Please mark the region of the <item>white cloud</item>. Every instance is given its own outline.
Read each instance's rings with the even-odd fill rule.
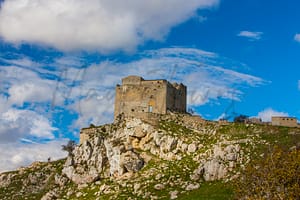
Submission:
[[[300,90],[300,79],[298,82],[298,90]]]
[[[7,87],[0,88],[0,92],[8,94],[7,103],[16,105],[21,106],[25,103],[31,103],[29,104],[44,102],[49,102],[53,101],[57,80],[52,80],[42,77],[40,74],[57,76],[58,72],[57,71],[53,72],[37,67],[36,68],[34,64],[28,67],[23,65],[17,60],[12,60],[7,63],[12,66],[5,66],[0,69],[0,77],[3,84]],[[61,92],[56,98],[56,104],[62,104],[63,100],[63,95]],[[18,62],[21,66],[14,66]],[[33,63],[28,60],[26,60],[26,63]]]
[[[18,84],[14,84],[8,91],[10,96],[9,99],[12,103],[19,105],[23,105],[24,102],[43,102],[51,100],[52,96],[51,94],[53,93],[55,88],[52,86],[48,84],[43,80],[37,81],[28,80],[28,82],[26,82]],[[38,82],[40,84],[35,84]]]
[[[285,112],[280,112],[272,109],[272,108],[268,108],[264,110],[260,112],[259,112],[257,117],[262,119],[262,121],[267,122],[271,122],[272,115],[273,116],[289,116],[289,114]]]
[[[295,34],[294,39],[295,41],[300,42],[300,34]]]
[[[83,64],[80,58],[71,56],[66,56],[64,57],[63,57],[56,59],[54,64],[61,67],[61,68],[72,67],[81,67]]]
[[[12,60],[2,59],[0,58],[3,62],[6,62],[10,64],[11,65],[13,65],[25,67],[29,67],[34,68],[42,66],[40,64],[35,62],[30,59],[25,57],[20,57],[22,58]]]
[[[260,40],[262,38],[263,32],[257,32],[245,31],[241,31],[237,36],[241,37],[245,37],[251,40]]]
[[[42,144],[32,144],[16,143],[4,144],[0,144],[0,152],[1,150],[0,158],[1,162],[0,163],[0,173],[5,171],[14,170],[21,166],[26,166],[35,161],[46,161],[49,157],[53,160],[59,159],[65,157],[66,153],[61,150],[61,145],[66,144],[68,140],[60,140],[58,141],[53,141],[48,143]]]
[[[66,0],[9,0],[2,3],[0,14],[0,35],[4,40],[15,43],[27,42],[45,44],[63,50],[85,49],[86,50],[98,50],[102,52],[107,52],[117,50],[131,51],[138,45],[147,40],[161,40],[167,35],[171,28],[183,22],[189,18],[196,15],[197,9],[204,9],[213,7],[218,5],[219,0],[191,0],[187,3],[183,0],[154,0],[150,1],[130,0],[125,3],[115,0],[74,0],[70,1]]]
[[[8,98],[0,94],[0,113],[2,113],[9,109],[11,105],[10,106],[7,99]]]
[[[53,132],[59,129],[55,128],[57,127],[53,127],[51,122],[46,118],[42,116],[37,116],[32,122],[32,126],[30,131],[30,135],[31,135],[38,138],[53,139],[55,138]]]
[[[15,142],[19,141],[22,137],[23,138],[29,137],[27,138],[33,137],[37,139],[54,139],[53,131],[57,130],[57,128],[53,127],[50,121],[46,117],[39,114],[33,111],[27,110],[20,110],[12,108],[0,115],[0,143]]]
[[[107,93],[100,91],[92,91],[96,93],[94,94],[91,93],[91,96],[88,96],[72,105],[70,108],[73,109],[79,113],[79,117],[76,121],[74,125],[76,126],[74,127],[85,127],[90,124],[92,123],[96,125],[99,124],[108,123],[112,122],[112,118],[114,107],[114,97],[113,90],[108,90]]]

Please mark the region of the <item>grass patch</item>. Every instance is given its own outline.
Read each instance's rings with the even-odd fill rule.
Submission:
[[[186,127],[179,124],[174,121],[170,121],[162,120],[160,121],[159,122],[159,129],[165,130],[168,133],[174,136],[180,136],[189,135],[193,133],[193,131],[187,128]]]
[[[209,200],[228,200],[233,199],[233,190],[232,186],[228,183],[224,183],[220,181],[216,181],[218,182],[203,182],[198,190],[191,191],[187,193],[180,196],[179,196],[178,200],[198,200],[202,199]]]

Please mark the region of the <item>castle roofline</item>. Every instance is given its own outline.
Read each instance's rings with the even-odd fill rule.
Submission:
[[[147,79],[147,80],[140,76],[135,75],[131,75],[129,76],[128,76],[122,79],[122,85],[138,85],[142,83],[143,82],[164,82],[173,86],[174,87],[180,87],[185,86],[184,84],[175,82],[173,83],[172,83],[165,79]]]
[[[295,118],[296,120],[296,117],[284,116],[272,116],[272,118]]]
[[[281,116],[273,116],[270,118],[279,119],[287,118],[290,119],[297,119],[297,117]]]

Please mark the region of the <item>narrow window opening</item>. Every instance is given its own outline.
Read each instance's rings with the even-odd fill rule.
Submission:
[[[148,112],[152,112],[151,113],[153,112],[153,108],[150,104],[148,107]]]

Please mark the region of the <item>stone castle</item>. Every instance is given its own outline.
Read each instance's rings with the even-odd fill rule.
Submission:
[[[187,87],[181,83],[171,83],[164,79],[150,80],[145,80],[141,77],[137,76],[129,76],[122,79],[122,85],[117,85],[116,88],[115,96],[114,119],[116,123],[124,118],[137,118],[148,122],[149,124],[156,125],[161,117],[173,117],[171,116],[165,115],[169,113],[176,113],[181,114],[182,119],[193,128],[196,126],[201,126],[207,122],[199,116],[195,115],[196,116],[191,115],[186,112],[187,94]],[[290,117],[272,117],[272,122],[268,123],[262,122],[261,119],[251,118],[245,121],[245,123],[260,124],[264,124],[276,126],[296,127],[300,127],[296,118]],[[90,138],[90,136],[95,135],[103,126],[97,127],[82,128],[80,132],[80,144]],[[229,122],[218,121],[219,125],[227,125]],[[105,128],[110,128],[110,125]]]
[[[181,83],[180,84],[176,83],[172,84],[166,80],[145,80],[141,77],[137,76],[129,76],[122,79],[122,85],[116,85],[114,116],[115,120],[118,116],[122,115],[126,117],[138,117],[146,113],[165,114],[169,111],[173,112],[184,113],[186,112],[187,90],[186,86]]]
[[[137,76],[129,76],[122,79],[122,85],[116,85],[114,117],[116,123],[119,119],[131,117],[138,118],[146,121],[151,124],[156,124],[160,114],[164,115],[170,112],[182,113],[186,114],[187,92],[187,87],[181,83],[171,83],[166,80],[162,79],[156,80],[145,80],[141,77]],[[82,143],[90,138],[90,136],[95,134],[99,131],[97,127],[91,127],[87,128],[82,128],[80,132],[80,143]]]

